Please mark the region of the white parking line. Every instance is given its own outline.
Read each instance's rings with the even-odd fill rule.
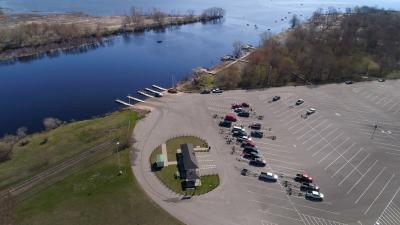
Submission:
[[[288,125],[295,121],[299,119],[297,118],[295,118],[291,120],[287,123],[285,123],[285,126],[290,126]]]
[[[365,161],[370,155],[370,153],[368,153],[364,159],[359,162],[356,166],[356,167],[353,168],[351,172],[346,175],[347,176],[343,178],[341,182],[338,183],[338,186],[342,186],[340,185],[349,177],[350,177],[351,174]],[[377,162],[376,160],[375,163]]]
[[[363,178],[376,164],[378,161],[377,159],[373,164],[366,172],[366,173],[363,174],[355,184],[351,187],[347,193],[348,194],[352,191]]]
[[[305,126],[303,127],[302,127],[299,129],[293,132],[294,136],[295,135],[302,132],[299,132],[304,130],[305,131],[309,129]]]
[[[304,205],[295,203],[295,205],[300,207],[313,209],[314,210],[323,212],[332,214],[336,215],[340,215],[340,213],[339,212],[331,211],[327,210],[314,207]]]
[[[378,218],[376,223],[374,224],[379,224],[379,222],[382,218],[382,217],[388,208],[390,204],[391,205],[392,204],[394,199],[400,190],[400,187],[399,187],[391,199],[388,203],[384,210],[383,210],[381,214]],[[396,224],[395,222],[394,224]]]
[[[348,137],[347,136],[346,140],[341,143],[334,148],[327,154],[321,159],[318,161],[318,165],[319,164],[328,157],[334,152],[336,152],[339,154],[340,155],[342,155],[338,152],[337,151],[337,149],[338,149],[345,143],[349,140],[351,139]]]
[[[387,186],[391,181],[394,178],[395,174],[393,173],[389,180],[386,183],[382,189],[370,205],[366,210],[364,213],[364,215],[366,215],[372,206],[375,202],[380,196],[384,190],[385,190]]]
[[[274,213],[273,213],[259,209],[260,212],[263,213],[273,215],[284,218],[296,221],[300,221],[301,222],[302,220],[291,217],[286,216]]]
[[[343,135],[343,132],[341,133],[329,142],[325,140],[327,143],[327,144],[314,153],[312,154],[312,158],[313,157],[318,154],[324,149],[328,146],[332,147],[330,143],[332,143],[338,138]]]
[[[341,156],[340,155],[326,167],[325,166],[324,170],[328,170],[326,169],[328,168],[336,162]],[[348,152],[346,151],[350,150],[355,144],[355,142],[354,142],[341,154],[344,155]]]
[[[400,102],[397,102],[393,104],[393,106],[392,104],[390,108],[388,108],[388,111],[390,111],[395,107],[400,104],[398,103]]]
[[[267,205],[271,205],[275,207],[277,207],[282,209],[291,210],[289,211],[294,211],[296,210],[286,207],[276,204],[270,202],[266,203],[258,200],[250,200],[248,201],[255,202],[261,204]]]
[[[348,161],[347,159],[347,162],[340,167],[331,177],[333,177],[343,169],[347,164],[351,163],[351,162],[363,149],[363,147],[361,147],[357,153],[352,156]],[[352,166],[354,167],[352,168],[356,168],[358,171],[357,167]]]
[[[305,151],[311,151],[309,150],[313,149],[313,147],[314,147],[319,144],[319,143],[323,141],[323,139],[319,139],[319,141],[315,143]]]
[[[354,203],[355,204],[357,204],[362,197],[368,190],[377,179],[384,171],[385,169],[386,171],[386,167],[384,167],[380,172],[367,187],[363,192],[357,199]]]
[[[302,120],[301,120],[294,125],[288,128],[289,131],[295,127],[305,122]]]

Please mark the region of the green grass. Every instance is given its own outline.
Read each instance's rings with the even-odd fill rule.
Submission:
[[[117,138],[122,142],[121,146],[127,142],[127,137],[132,132],[128,132],[128,121],[130,121],[130,127],[133,128],[138,117],[136,112],[125,110],[126,111],[116,112],[102,118],[70,123],[53,130],[31,135],[23,139],[29,141],[28,145],[22,146],[18,143],[14,146],[11,160],[0,163],[0,189],[4,189],[8,186],[26,179],[78,153],[82,152],[103,142]],[[45,144],[41,143],[46,139],[48,140]]]
[[[22,225],[68,225],[72,224],[77,225],[107,225],[111,224],[116,225],[132,224],[143,225],[178,225],[182,224],[149,199],[149,198],[140,187],[132,173],[128,157],[128,151],[121,151],[121,160],[123,175],[119,176],[117,174],[118,169],[117,158],[115,154],[66,178],[22,203],[17,210],[17,224]]]
[[[167,151],[168,161],[176,161],[176,150],[179,149],[181,144],[189,143],[193,144],[193,147],[201,146],[202,147],[206,147],[208,146],[206,142],[203,140],[193,136],[182,136],[174,138],[173,138],[167,141],[166,143]]]
[[[387,80],[388,79],[400,79],[400,71],[394,71],[390,73],[385,76]]]
[[[182,186],[182,179],[175,179],[175,174],[178,169],[177,165],[171,165],[160,169],[162,170],[155,171],[156,176],[170,189],[175,192],[181,194],[192,194],[199,195],[204,194],[216,188],[219,184],[219,179],[218,175],[202,176],[201,179],[202,185],[194,191],[185,191]],[[205,141],[196,137],[192,136],[179,136],[181,137],[172,138],[166,142],[168,159],[170,161],[176,161],[176,150],[179,149],[181,144],[187,143],[191,143],[194,147],[199,146],[203,147],[207,147],[208,145]],[[152,166],[156,161],[156,156],[162,153],[161,146],[159,146],[151,153],[150,160]]]
[[[182,180],[180,179],[176,179],[174,175],[178,169],[176,165],[172,165],[165,167],[160,170],[155,172],[156,176],[170,189],[175,192],[179,194],[185,195],[201,195],[207,193],[216,188],[219,184],[219,176],[217,175],[213,175],[203,176],[201,177],[201,181],[202,185],[198,187],[193,191],[185,191],[182,186]]]

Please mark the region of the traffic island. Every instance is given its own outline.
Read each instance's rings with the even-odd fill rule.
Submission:
[[[201,175],[197,159],[196,154],[207,154],[205,153],[211,150],[206,141],[205,141],[200,138],[192,136],[179,136],[181,137],[176,137],[169,140],[155,149],[150,156],[150,161],[152,168],[152,170],[161,182],[171,190],[178,194],[185,195],[201,195],[207,193],[216,188],[219,184],[219,177],[217,173],[213,174]]]

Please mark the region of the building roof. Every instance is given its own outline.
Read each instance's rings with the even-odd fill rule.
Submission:
[[[181,144],[181,150],[183,159],[183,168],[185,171],[198,169],[199,168],[198,165],[197,160],[195,156],[195,153],[193,149],[193,145],[191,144]]]

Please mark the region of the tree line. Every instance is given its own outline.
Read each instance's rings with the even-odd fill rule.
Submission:
[[[334,8],[329,8],[325,13],[321,8],[314,12],[312,17],[304,23],[300,23],[295,15],[290,22],[292,28],[278,38],[272,38],[271,33],[262,34],[262,45],[249,58],[249,63],[240,70],[235,70],[232,77],[230,71],[217,75],[217,84],[231,88],[256,88],[287,85],[287,84],[306,81],[318,84],[330,82],[340,82],[346,80],[360,80],[364,77],[377,77],[400,78],[400,27],[400,13],[372,7],[349,8],[343,13]],[[230,79],[223,78],[228,75]],[[223,81],[229,81],[226,85]]]
[[[127,32],[143,31],[147,29],[163,27],[216,19],[222,18],[225,12],[220,8],[211,8],[204,10],[200,15],[195,16],[193,10],[188,10],[188,13],[182,15],[165,13],[155,8],[146,12],[141,11],[136,8],[132,8],[128,15],[119,17],[121,20],[121,24],[109,25],[97,22],[97,18],[77,13],[71,16],[72,20],[75,15],[77,19],[83,16],[85,20],[93,20],[93,23],[59,23],[53,19],[57,19],[57,15],[49,16],[48,21],[44,22],[38,22],[36,21],[24,23],[18,23],[18,15],[14,16],[7,16],[7,14],[0,10],[0,23],[6,22],[12,26],[6,25],[0,26],[0,58],[7,58],[7,56],[24,56],[31,55],[36,51],[43,52],[44,46],[48,47],[47,51],[54,50],[59,46],[65,49],[65,46],[78,47],[87,44],[96,43],[100,43],[107,37],[116,34]]]

